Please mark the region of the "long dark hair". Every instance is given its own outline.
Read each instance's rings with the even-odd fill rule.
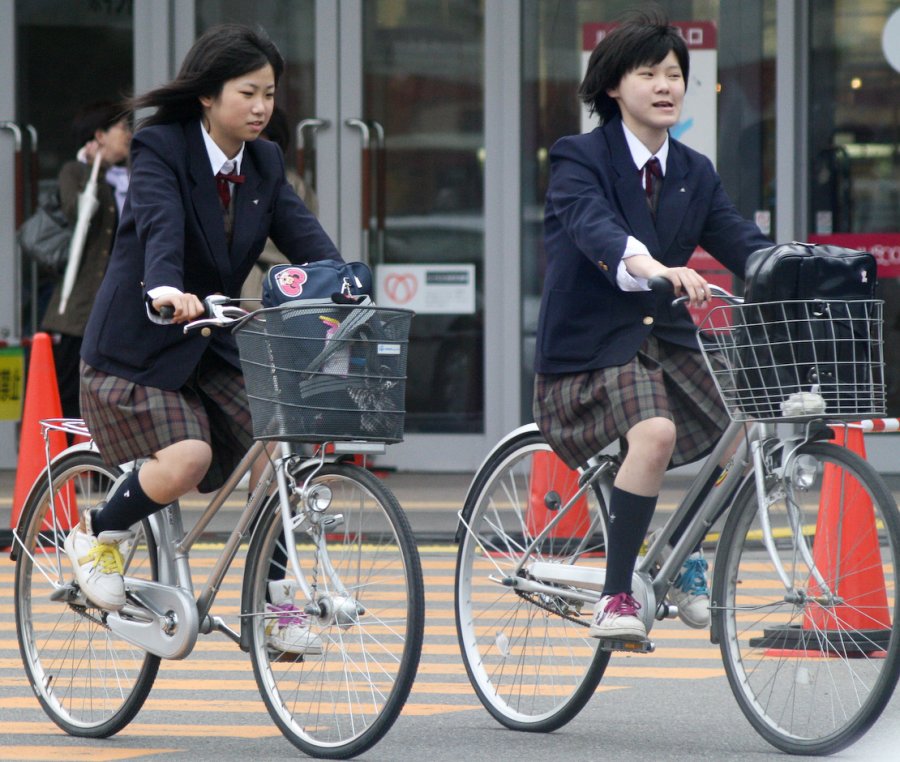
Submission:
[[[657,65],[673,50],[682,71],[686,86],[689,72],[689,55],[686,43],[678,29],[670,25],[666,16],[659,7],[652,7],[648,10],[633,11],[624,18],[623,23],[612,30],[598,43],[590,56],[585,76],[577,93],[582,101],[605,123],[620,113],[618,102],[607,94],[608,90],[617,88],[625,74],[643,65]]]
[[[134,111],[145,108],[155,108],[156,112],[140,121],[139,126],[187,121],[202,117],[201,97],[217,97],[222,91],[225,82],[270,64],[274,72],[276,86],[284,68],[284,61],[276,46],[262,30],[238,24],[223,24],[209,29],[194,43],[184,60],[177,76],[173,81],[131,100],[129,106]]]

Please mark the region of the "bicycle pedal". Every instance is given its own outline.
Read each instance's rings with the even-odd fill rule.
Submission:
[[[631,653],[652,653],[655,649],[655,644],[651,641],[647,640],[639,641],[614,638],[600,638],[598,641],[598,649],[606,651],[621,651]]]

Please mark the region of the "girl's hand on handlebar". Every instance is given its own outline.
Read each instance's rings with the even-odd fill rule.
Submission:
[[[711,297],[711,292],[708,282],[698,273],[689,267],[676,267],[674,268],[667,268],[656,274],[667,279],[672,283],[676,297],[685,296],[692,307],[703,307]]]
[[[162,313],[163,307],[167,306],[173,310],[171,317],[172,323],[185,323],[198,318],[204,315],[205,309],[201,300],[195,294],[177,294],[171,293],[163,295],[152,301],[152,306],[155,311]]]

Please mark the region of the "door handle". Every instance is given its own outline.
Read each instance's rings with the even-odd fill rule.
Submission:
[[[361,149],[362,153],[361,170],[361,222],[362,236],[361,261],[370,265],[370,237],[372,200],[371,131],[369,125],[366,121],[356,118],[348,118],[344,122],[347,127],[351,127],[359,130],[361,135]]]
[[[32,214],[36,211],[39,201],[39,174],[38,133],[36,128],[30,124],[24,124],[24,129],[28,132],[29,136],[30,194],[30,207],[27,214]]]
[[[365,120],[352,118],[345,121],[345,125],[358,129],[362,138],[361,185],[362,206],[361,213],[361,225],[363,237],[363,248],[366,263],[384,263],[384,235],[386,211],[386,180],[385,135],[383,126],[377,120]]]
[[[330,125],[330,121],[316,118],[309,118],[299,122],[296,128],[296,144],[295,163],[297,172],[303,180],[307,187],[315,191],[317,178],[316,169],[316,134],[319,129],[327,129]],[[309,139],[305,136],[309,133]]]
[[[0,124],[0,130],[5,130],[11,132],[14,140],[15,162],[14,166],[15,178],[15,223],[17,230],[24,221],[25,214],[24,201],[24,168],[22,152],[22,131],[18,125],[13,122],[3,120]]]
[[[373,146],[374,154],[372,158],[374,171],[373,195],[375,237],[375,262],[384,263],[386,205],[386,163],[385,132],[383,126],[378,121],[370,120],[370,127],[374,135]]]

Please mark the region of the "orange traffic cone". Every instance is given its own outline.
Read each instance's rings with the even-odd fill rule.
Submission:
[[[556,511],[567,503],[578,490],[578,472],[568,468],[554,453],[542,451],[533,455],[529,489],[529,501],[526,517],[526,527],[533,537],[544,529],[557,514]],[[579,538],[585,535],[589,526],[589,518],[586,498],[581,498],[549,533],[550,538]]]
[[[858,482],[834,466],[826,465],[823,477],[823,485],[813,553],[815,564],[833,592],[845,602],[837,606],[808,608],[803,628],[828,631],[851,630],[890,630],[891,622],[887,601],[886,586],[874,512],[869,496]],[[863,432],[859,427],[835,427],[835,444],[845,445],[865,459]],[[811,580],[809,593],[814,596],[820,594],[818,586]]]
[[[40,421],[44,419],[62,417],[62,412],[50,337],[46,332],[33,335],[22,418],[12,510],[11,527],[16,528],[31,486],[46,466],[47,459]],[[67,447],[66,435],[60,431],[49,431],[50,457],[55,456]],[[74,500],[66,500],[67,515],[58,517],[66,529],[71,528],[77,520],[77,508]]]

